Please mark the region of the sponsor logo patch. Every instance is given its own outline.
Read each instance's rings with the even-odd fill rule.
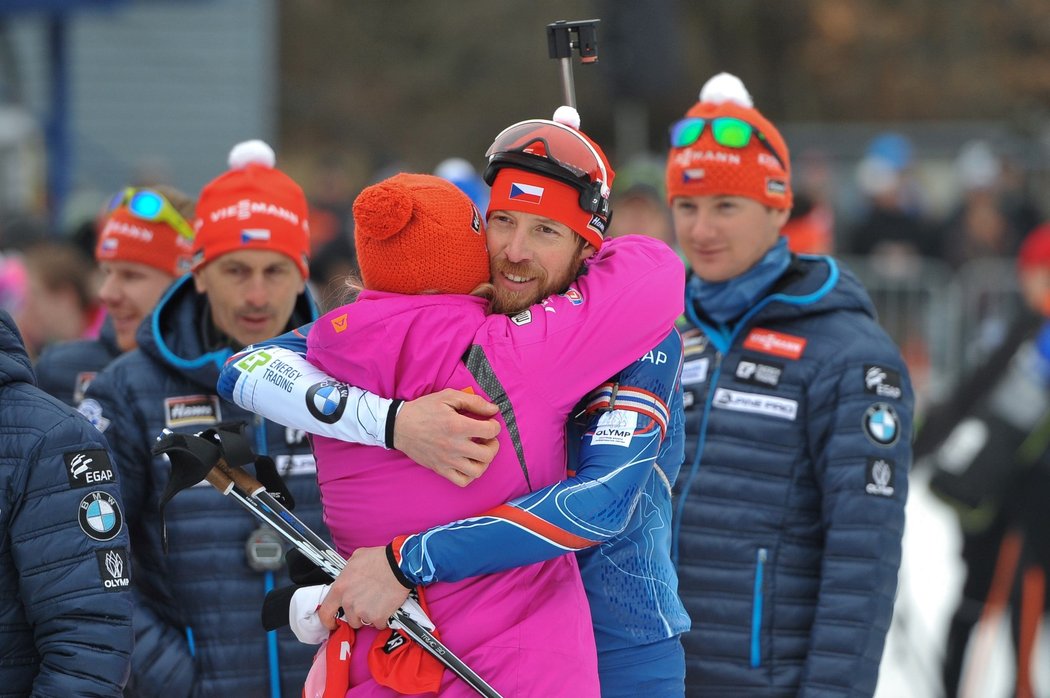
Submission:
[[[347,314],[344,313],[330,320],[333,330],[337,333],[343,333],[347,328]]]
[[[118,535],[122,526],[122,513],[116,499],[108,493],[103,491],[92,491],[83,497],[78,507],[78,519],[81,529],[91,538],[98,541],[110,541]]]
[[[216,395],[191,395],[166,398],[164,404],[166,426],[170,428],[190,424],[215,424],[221,421],[221,411],[219,399]]]
[[[897,414],[891,406],[885,403],[875,403],[867,408],[863,416],[862,422],[864,431],[869,440],[880,446],[891,446],[898,441],[900,430],[900,422]]]
[[[406,644],[407,641],[401,633],[395,630],[391,630],[390,637],[383,643],[382,651],[386,654],[390,654]]]
[[[716,390],[713,402],[713,406],[718,408],[741,412],[760,414],[794,421],[797,414],[797,401],[783,398],[755,393],[748,393],[720,388]]]
[[[280,455],[272,456],[278,472],[282,477],[287,477],[299,475],[310,475],[312,476],[316,474],[316,463],[312,453],[302,453],[304,454]]]
[[[308,389],[305,399],[308,410],[313,417],[319,421],[328,424],[333,424],[341,418],[348,399],[348,388],[346,384],[338,381],[327,380],[313,385]]]
[[[701,353],[705,350],[708,344],[708,337],[696,330],[689,330],[682,334],[683,344],[686,355]]]
[[[522,326],[532,322],[532,311],[527,309],[510,318],[513,323],[518,326]]]
[[[864,368],[864,382],[866,391],[883,398],[901,399],[902,394],[900,373],[878,365],[866,364]]]
[[[652,363],[655,365],[662,365],[667,363],[668,358],[665,352],[658,350],[650,350],[638,360]]]
[[[795,336],[760,328],[756,328],[751,331],[742,346],[747,349],[790,359],[796,359],[800,358],[807,343],[805,338]]]
[[[98,372],[79,372],[75,378],[73,394],[74,403],[78,403],[82,401],[87,389],[96,376]]]
[[[883,458],[867,458],[867,479],[865,490],[868,494],[890,497],[894,494],[894,461]]]
[[[785,181],[781,179],[771,178],[766,178],[766,194],[774,196],[785,196],[787,189]]]
[[[235,367],[240,370],[247,373],[251,373],[257,368],[267,365],[272,359],[272,355],[264,350],[258,350],[250,353],[236,363]]]
[[[66,467],[66,473],[71,488],[78,488],[109,483],[114,481],[114,471],[107,452],[101,448],[63,453],[63,457]]]
[[[613,410],[602,414],[591,438],[591,445],[612,445],[626,447],[630,445],[637,425],[638,414],[632,411],[620,410]]]
[[[95,399],[86,399],[81,402],[76,409],[100,432],[105,432],[111,422],[103,416],[101,405]]]
[[[121,591],[130,587],[130,570],[127,550],[122,548],[106,549],[96,551],[96,555],[103,587],[107,591]]]
[[[737,365],[734,376],[740,381],[758,386],[769,387],[778,387],[784,367],[781,363],[766,362],[749,358],[743,358]]]
[[[571,287],[560,295],[570,301],[573,306],[581,306],[584,302],[584,298],[577,288]]]
[[[707,381],[710,360],[706,357],[700,359],[689,361],[683,364],[681,381],[683,385],[689,385],[701,383]]]
[[[472,216],[471,227],[476,234],[480,234],[481,228],[481,217],[477,207],[472,204]]]
[[[593,214],[587,226],[604,236],[607,226],[606,219]]]

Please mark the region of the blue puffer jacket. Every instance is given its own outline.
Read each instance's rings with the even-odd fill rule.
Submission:
[[[729,329],[705,320],[688,293],[684,374],[687,443],[685,463],[677,484],[673,553],[677,558],[681,593],[694,626],[683,638],[687,657],[687,684],[689,696],[872,696],[892,611],[900,557],[911,448],[913,396],[907,370],[895,345],[876,323],[871,301],[854,276],[828,257],[797,257],[772,290]]]
[[[205,482],[177,495],[164,509],[169,553],[163,553],[159,502],[168,480],[170,467],[165,457],[154,458],[149,451],[163,428],[194,434],[222,422],[248,422],[247,434],[256,452],[271,455],[295,500],[297,517],[324,536],[315,466],[309,444],[303,434],[265,421],[218,397],[215,388],[220,368],[231,354],[230,348],[207,349],[203,333],[208,321],[207,299],[195,292],[191,275],[175,281],[137,335],[138,348],[121,356],[94,379],[81,408],[109,437],[121,474],[136,567],[136,644],[127,694],[139,696],[248,696],[299,695],[315,648],[299,643],[287,628],[269,636],[261,627],[260,612],[267,587],[288,583],[283,569],[275,573],[254,571],[247,562],[246,542],[260,524],[232,499],[227,499]],[[300,297],[290,325],[296,327],[316,318],[312,302],[306,294]]]
[[[77,406],[83,398],[87,387],[97,374],[122,353],[117,344],[115,331],[111,319],[107,319],[102,326],[98,339],[90,340],[77,340],[50,345],[39,357],[34,368],[39,388],[69,405]]]
[[[133,638],[128,537],[118,484],[104,439],[81,416],[35,387],[30,362],[10,315],[0,310],[0,696],[119,696],[128,675]]]

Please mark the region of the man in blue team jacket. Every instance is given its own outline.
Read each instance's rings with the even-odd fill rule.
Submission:
[[[133,638],[128,535],[116,474],[104,439],[79,414],[37,388],[23,342],[9,314],[0,310],[0,690],[4,695],[79,696],[120,696],[128,675]]]
[[[900,558],[909,465],[913,398],[907,370],[897,348],[877,324],[870,299],[854,276],[829,257],[792,256],[780,232],[792,205],[788,148],[775,127],[754,108],[749,94],[737,77],[722,73],[705,84],[698,103],[672,129],[666,182],[677,238],[692,270],[687,282],[683,374],[686,434],[685,463],[677,483],[672,552],[678,564],[681,595],[695,624],[684,637],[689,696],[872,696],[885,638],[891,619]]]
[[[274,166],[274,153],[264,143],[253,142],[236,147],[230,156],[231,169],[204,187],[198,201],[192,273],[174,282],[138,330],[137,348],[119,357],[93,380],[80,407],[107,435],[119,467],[136,568],[136,642],[128,693],[137,696],[284,696],[300,693],[313,655],[287,631],[265,633],[258,612],[267,590],[282,581],[283,563],[279,556],[263,556],[256,519],[206,484],[183,491],[165,506],[163,523],[158,506],[171,470],[166,457],[152,455],[151,448],[163,429],[194,433],[228,422],[248,422],[246,433],[257,453],[271,455],[297,503],[296,514],[309,526],[323,533],[315,465],[304,435],[257,418],[218,397],[214,389],[219,370],[228,357],[243,346],[313,320],[317,314],[306,289],[308,238],[306,198],[298,185]],[[166,524],[167,554],[161,539]]]

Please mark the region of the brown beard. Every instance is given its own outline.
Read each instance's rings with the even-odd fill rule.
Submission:
[[[505,273],[516,276],[533,277],[539,281],[539,289],[532,297],[519,293],[509,292],[496,285],[490,307],[492,313],[514,315],[541,301],[551,295],[565,290],[576,277],[582,264],[582,260],[572,262],[570,269],[566,269],[564,273],[551,277],[541,268],[530,263],[512,263],[505,260],[493,260],[490,265],[491,277],[495,279],[498,274]]]

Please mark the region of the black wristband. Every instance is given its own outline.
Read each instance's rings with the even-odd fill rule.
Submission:
[[[388,543],[385,548],[387,560],[396,579],[405,588],[410,590],[415,589],[416,585],[404,575],[397,563],[393,550],[392,543]]]
[[[394,449],[394,434],[395,420],[399,409],[404,402],[404,400],[396,398],[392,399],[388,409],[385,427],[385,445],[387,449]]]

